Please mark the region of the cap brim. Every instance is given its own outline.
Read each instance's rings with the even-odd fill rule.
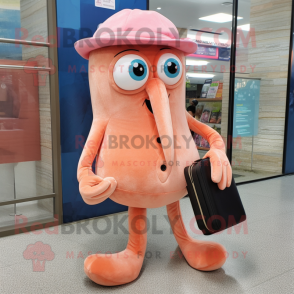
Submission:
[[[187,55],[194,53],[197,49],[197,44],[190,39],[168,39],[162,40],[149,38],[145,38],[141,37],[140,39],[133,37],[128,37],[127,39],[117,38],[110,38],[104,37],[99,39],[92,37],[93,38],[88,38],[77,41],[74,45],[76,50],[79,54],[79,55],[88,60],[89,58],[90,52],[100,48],[111,46],[122,45],[138,45],[151,46],[155,45],[168,46],[179,50],[183,52]]]

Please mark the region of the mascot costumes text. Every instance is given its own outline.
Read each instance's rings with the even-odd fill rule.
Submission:
[[[118,203],[129,207],[129,239],[127,247],[123,252],[108,256],[96,254],[90,256],[85,260],[84,269],[89,278],[100,285],[111,286],[129,283],[137,278],[142,266],[147,244],[146,219],[146,209],[166,206],[169,219],[173,226],[174,235],[185,258],[191,267],[203,271],[211,271],[220,268],[226,260],[226,252],[223,246],[214,242],[193,240],[187,233],[181,215],[179,200],[187,195],[184,168],[200,157],[192,139],[190,129],[205,138],[210,144],[210,150],[205,157],[210,157],[212,169],[212,179],[222,190],[231,185],[232,171],[225,153],[224,143],[220,135],[210,127],[196,120],[185,111],[185,56],[196,51],[198,45],[190,39],[179,39],[178,31],[173,23],[157,12],[126,9],[116,13],[99,26],[93,37],[78,41],[75,45],[77,52],[83,57],[89,60],[89,76],[93,114],[93,123],[78,166],[78,177],[80,192],[85,202],[90,205],[95,205],[109,198]],[[95,172],[92,171],[92,164],[96,158]]]

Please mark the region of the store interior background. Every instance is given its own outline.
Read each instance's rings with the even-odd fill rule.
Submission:
[[[45,85],[33,86],[34,74],[26,75],[23,70],[0,68],[0,87],[1,98],[7,86],[21,93],[28,93],[29,98],[38,109],[38,115],[32,120],[39,128],[35,143],[38,145],[36,157],[22,160],[17,159],[22,147],[29,149],[25,135],[27,128],[20,127],[22,116],[0,117],[0,203],[5,204],[0,206],[0,233],[9,227],[13,227],[15,210],[25,216],[29,222],[54,220],[54,183],[52,149],[53,151],[51,120],[52,115],[50,101],[54,99],[60,99],[61,109],[62,165],[63,210],[68,203],[69,210],[63,211],[69,218],[64,218],[64,222],[68,222],[121,211],[127,208],[115,206],[110,200],[95,207],[87,206],[80,197],[76,175],[76,166],[81,150],[76,150],[73,137],[77,135],[86,137],[91,123],[91,109],[87,72],[68,73],[68,67],[75,61],[78,67],[87,63],[71,48],[61,48],[58,53],[60,57],[59,78],[60,97],[56,97],[50,91],[50,82],[48,72],[38,71],[39,80],[46,76]],[[255,136],[241,137],[233,148],[232,160],[233,172],[236,182],[240,183],[282,174],[287,86],[291,24],[292,0],[277,1],[271,0],[239,0],[238,26],[240,39],[237,45],[236,64],[236,85],[241,87],[252,80],[260,82],[257,130]],[[187,78],[189,86],[186,90],[186,107],[194,98],[211,109],[216,100],[199,100],[204,82],[208,79],[222,83],[222,96],[217,102],[221,109],[222,117],[220,124],[210,124],[217,127],[226,144],[227,140],[230,76],[230,61],[226,53],[230,52],[230,43],[228,33],[232,27],[232,1],[216,0],[196,1],[182,0],[149,0],[149,9],[159,12],[170,19],[178,27],[181,37],[189,37],[198,41],[200,45],[211,43],[209,47],[223,51],[222,60],[192,56],[187,57]],[[48,16],[47,0],[0,0],[0,38],[15,39],[15,28],[22,27],[28,31],[27,40],[32,40],[33,36],[39,35],[45,42],[48,36],[47,14]],[[102,18],[108,16],[105,11],[94,7],[93,0],[57,0],[58,25],[61,30],[65,28],[75,29],[77,39],[82,26],[93,29],[97,27],[97,17],[88,18],[90,12]],[[48,57],[48,47],[0,43],[0,64],[26,65],[28,60],[40,55]],[[146,8],[146,1],[116,0],[117,8]],[[206,21],[199,18],[221,13],[229,15],[225,22]],[[41,196],[49,198],[9,204],[4,203],[15,200],[24,200]],[[207,151],[200,147],[199,153],[202,157]],[[199,30],[220,33],[216,34],[199,32]],[[32,113],[27,116],[28,121],[33,118]],[[68,104],[73,107],[68,111]],[[50,64],[39,64],[46,67]],[[82,120],[86,115],[88,120]],[[76,123],[70,122],[74,118]],[[106,11],[110,14],[115,11]]]
[[[256,132],[252,135],[233,138],[232,166],[235,179],[237,183],[265,178],[282,174],[284,135],[287,88],[287,80],[289,57],[289,49],[291,22],[291,14],[292,2],[288,0],[284,1],[239,0],[238,5],[238,23],[235,84],[235,103],[236,105],[237,88],[253,81],[260,85],[259,98],[259,110],[255,113],[257,117],[255,124]],[[217,0],[201,1],[150,0],[150,9],[159,12],[175,23],[182,37],[187,37],[198,40],[199,46],[209,42],[211,48],[218,48],[219,52],[224,52],[224,47],[230,49],[229,33],[232,28],[232,1],[221,1]],[[187,78],[190,82],[190,87],[186,88],[188,106],[193,99],[198,99],[199,105],[204,104],[204,108],[213,108],[214,99],[200,98],[202,86],[208,78],[223,83],[222,96],[220,103],[222,115],[221,124],[208,124],[219,129],[225,143],[227,142],[230,60],[226,59],[227,55],[221,54],[219,59],[190,56],[186,59]],[[199,19],[220,13],[227,14],[222,16],[213,16],[209,21]],[[201,145],[198,149],[202,157],[206,152]],[[253,116],[252,111],[248,116]]]

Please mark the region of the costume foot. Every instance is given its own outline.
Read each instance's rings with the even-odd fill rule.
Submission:
[[[172,225],[173,232],[176,239],[183,254],[190,266],[198,270],[205,271],[211,271],[215,270],[219,268],[225,263],[227,255],[224,247],[218,243],[206,241],[195,240],[188,234],[183,221],[180,209],[179,201],[167,205],[167,210],[170,221]]]
[[[199,241],[194,240],[181,245],[182,252],[190,266],[198,270],[205,271],[212,271],[220,268],[225,262],[227,257],[225,248],[221,245],[215,242]]]
[[[134,281],[138,276],[142,267],[143,259],[142,253],[135,254],[133,251],[126,249],[125,251],[114,254],[95,254],[87,257],[84,263],[84,270],[86,274],[91,280],[100,285],[107,286],[113,286],[125,284]]]

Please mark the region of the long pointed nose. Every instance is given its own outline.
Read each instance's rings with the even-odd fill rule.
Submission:
[[[165,85],[160,79],[154,78],[147,83],[146,88],[151,104],[153,111],[158,132],[160,137],[163,150],[164,158],[160,158],[157,163],[157,171],[160,181],[164,183],[168,178],[171,172],[174,161],[174,149],[173,130],[168,94]]]

